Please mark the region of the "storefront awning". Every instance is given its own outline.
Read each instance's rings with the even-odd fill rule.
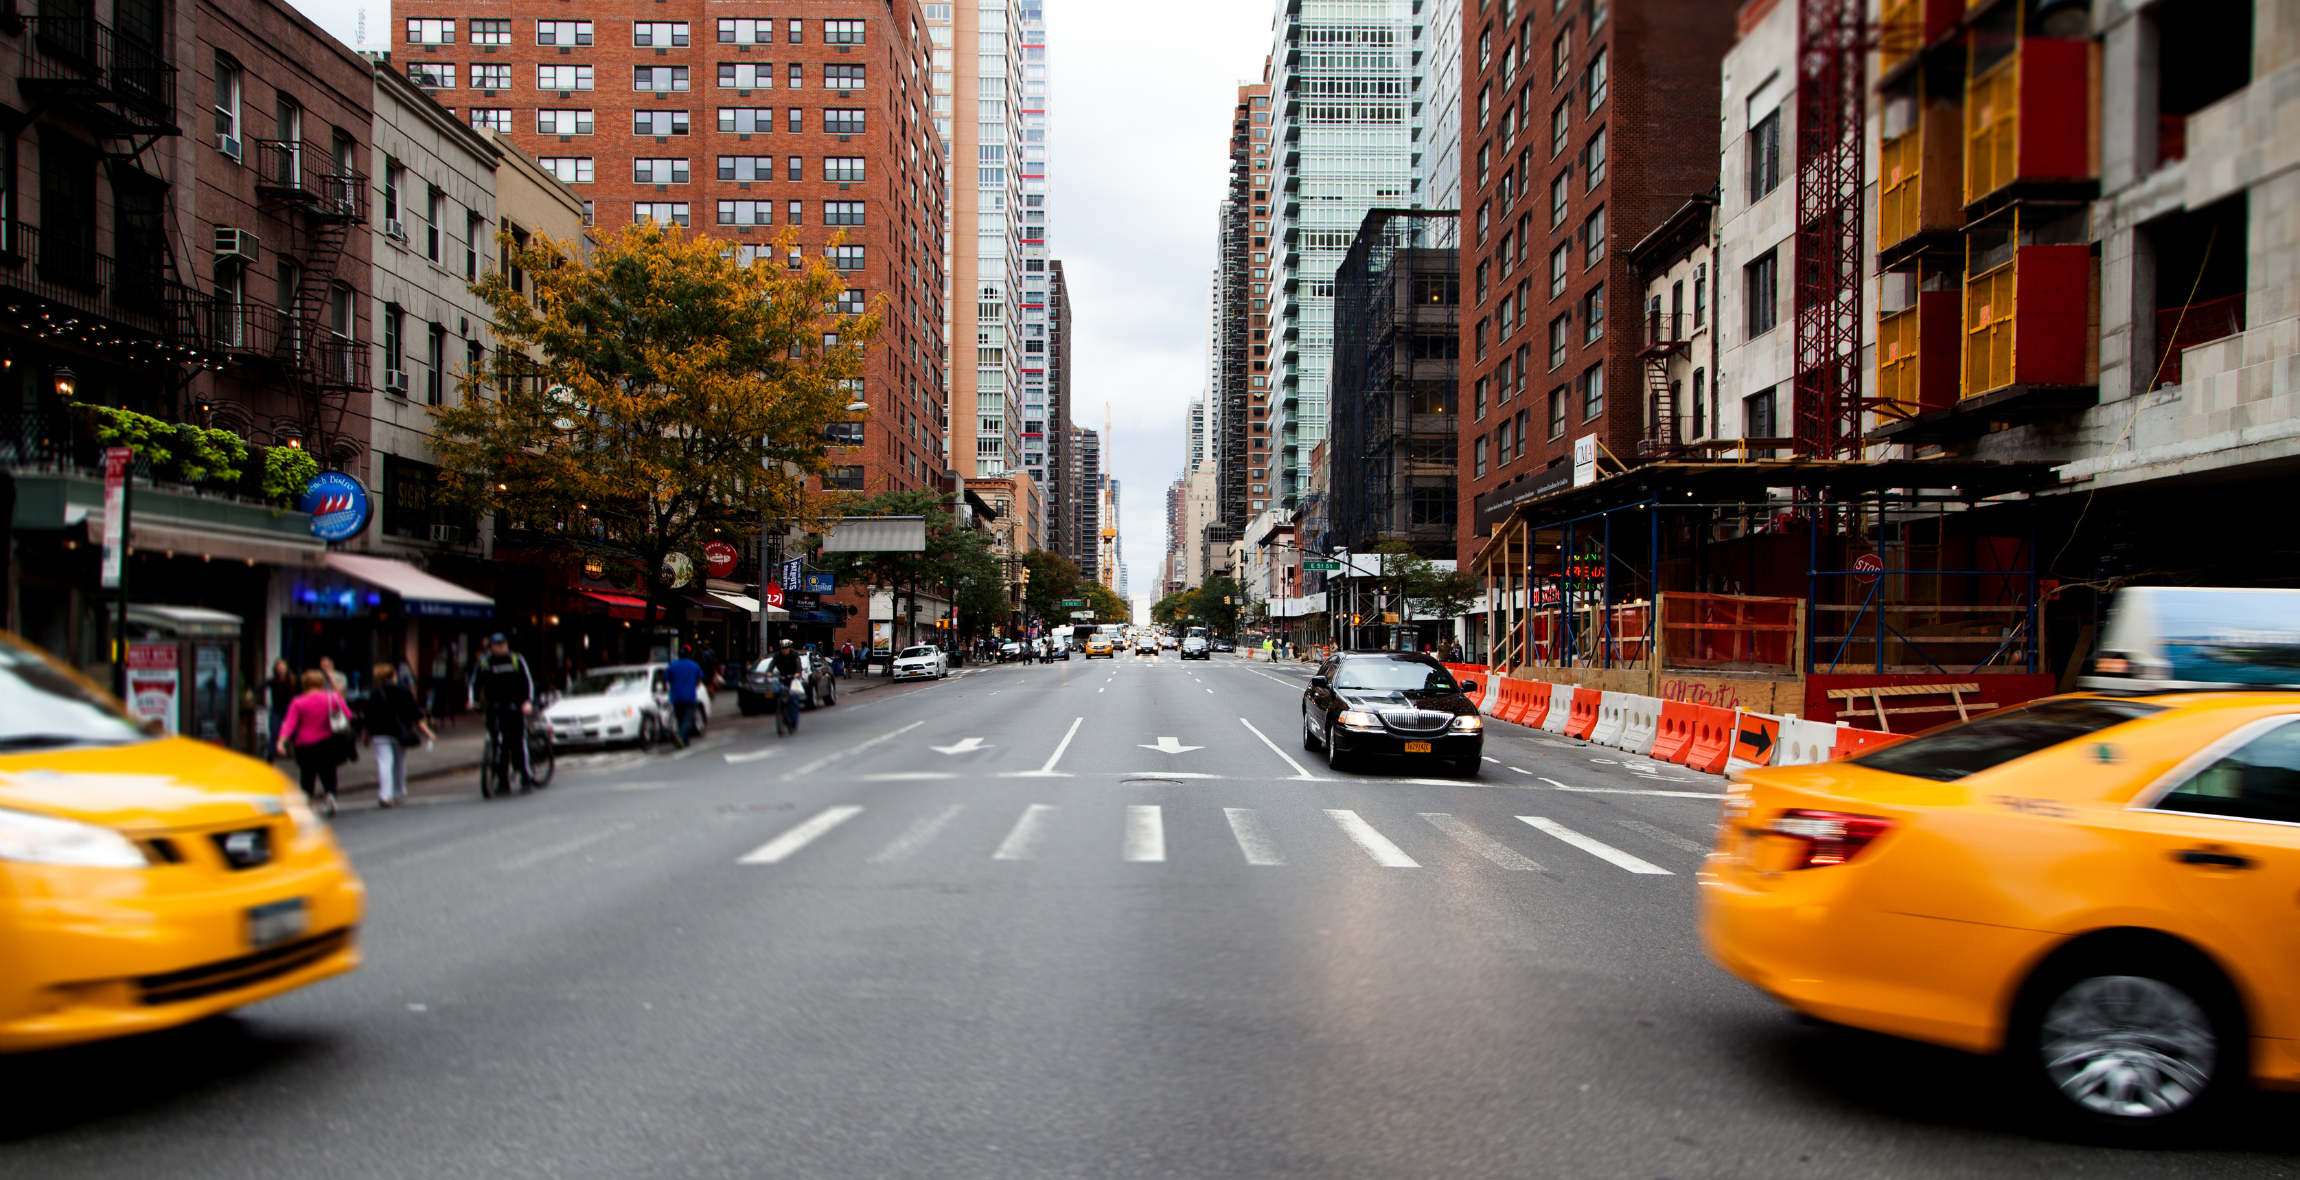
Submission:
[[[782,621],[788,618],[788,612],[779,607],[767,606],[750,596],[732,592],[713,591],[708,591],[708,596],[733,609],[741,611],[755,618],[763,614],[766,621]]]
[[[610,617],[625,619],[641,619],[646,616],[648,605],[644,599],[635,596],[596,590],[583,589],[578,591],[581,596],[603,606]]]
[[[440,579],[398,559],[330,552],[324,556],[324,566],[399,596],[408,616],[480,619],[493,618],[495,600]]]

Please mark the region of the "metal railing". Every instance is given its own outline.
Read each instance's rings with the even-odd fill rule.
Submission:
[[[46,83],[69,82],[74,97],[118,102],[161,120],[172,120],[176,70],[158,48],[118,32],[92,17],[37,15],[29,17],[33,33],[23,78]]]
[[[257,187],[260,194],[284,198],[311,206],[314,212],[364,222],[366,207],[366,176],[341,166],[330,151],[318,144],[302,140],[255,139]]]

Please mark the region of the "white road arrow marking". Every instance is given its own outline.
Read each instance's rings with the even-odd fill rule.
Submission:
[[[984,747],[982,737],[968,737],[951,746],[933,746],[928,748],[946,754],[959,754],[973,751]]]
[[[1180,745],[1176,736],[1161,736],[1158,740],[1158,744],[1139,744],[1144,748],[1154,749],[1171,754],[1175,754],[1205,748],[1201,746]]]

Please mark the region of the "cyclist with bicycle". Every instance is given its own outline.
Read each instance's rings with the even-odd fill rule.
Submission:
[[[535,679],[525,658],[510,651],[507,636],[500,632],[488,636],[488,649],[473,666],[468,692],[475,708],[483,708],[497,783],[508,783],[510,762],[516,758],[524,790],[536,786],[528,749],[527,728],[536,698]]]

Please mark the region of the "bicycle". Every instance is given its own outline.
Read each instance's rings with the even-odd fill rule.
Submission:
[[[795,732],[798,726],[800,709],[799,694],[793,689],[793,679],[789,677],[778,677],[776,692],[773,702],[777,737],[783,737]]]
[[[523,784],[513,785],[509,758],[500,755],[495,734],[491,728],[484,743],[480,771],[480,787],[483,800],[542,789],[549,785],[555,773],[555,751],[547,725],[539,715],[523,718],[530,776]]]

